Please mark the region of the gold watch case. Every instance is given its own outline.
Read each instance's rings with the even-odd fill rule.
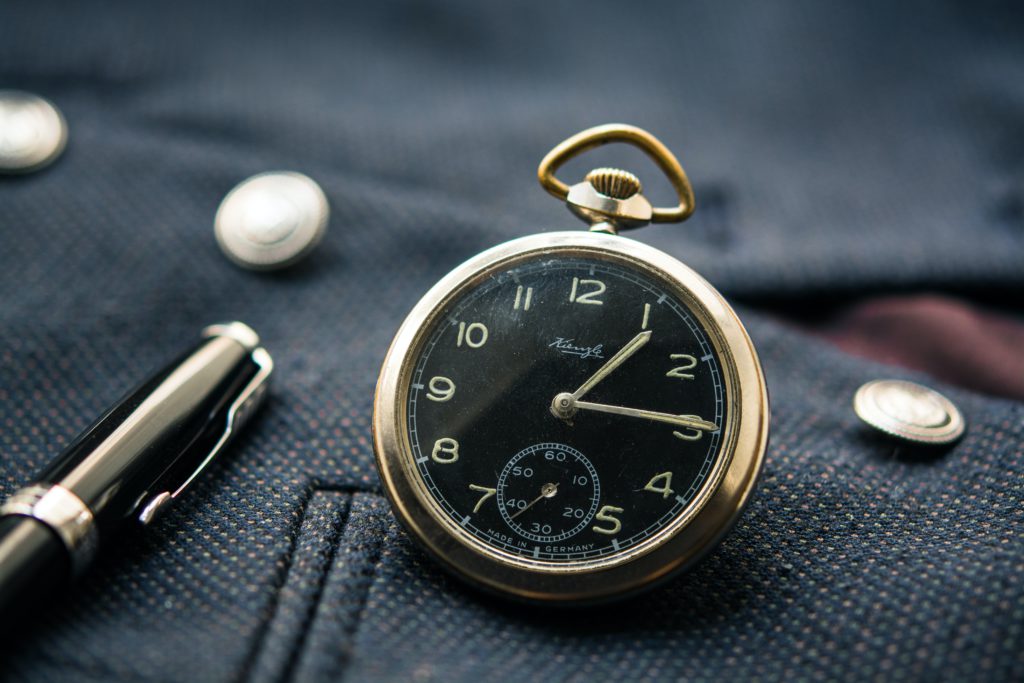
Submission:
[[[420,300],[401,326],[385,358],[376,391],[373,421],[374,448],[382,483],[397,516],[412,537],[451,572],[484,589],[520,599],[544,603],[592,603],[632,594],[689,567],[720,540],[739,516],[755,486],[768,443],[769,409],[766,385],[757,354],[741,322],[723,297],[696,272],[657,248],[609,233],[572,231],[537,234],[509,241],[476,255],[443,278]],[[454,299],[496,272],[537,257],[556,258],[560,256],[596,258],[615,262],[660,280],[686,304],[701,323],[721,360],[728,409],[719,459],[711,476],[687,508],[657,534],[636,546],[602,559],[573,562],[548,562],[519,557],[490,546],[463,530],[441,510],[416,470],[409,440],[406,408],[412,373],[426,336]]]

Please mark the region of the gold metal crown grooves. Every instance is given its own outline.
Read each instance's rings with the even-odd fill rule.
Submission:
[[[611,198],[625,200],[639,193],[642,188],[640,180],[634,175],[624,170],[613,168],[599,168],[590,171],[586,177],[586,181],[590,183],[598,193]]]

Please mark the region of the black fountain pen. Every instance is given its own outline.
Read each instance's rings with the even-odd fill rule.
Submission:
[[[0,508],[0,624],[28,601],[37,604],[52,595],[89,565],[98,550],[109,544],[117,532],[132,524],[148,525],[162,508],[183,492],[249,418],[261,402],[274,364],[253,330],[242,323],[234,322],[206,328],[198,345],[124,397],[73,442],[31,484],[15,492]]]

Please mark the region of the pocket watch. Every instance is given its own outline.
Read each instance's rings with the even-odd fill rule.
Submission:
[[[548,232],[515,239],[476,255],[453,270],[424,295],[401,326],[388,351],[377,386],[373,421],[374,447],[382,483],[397,517],[412,537],[453,574],[492,592],[541,603],[588,603],[624,596],[648,587],[695,563],[734,523],[754,488],[768,441],[769,411],[765,381],[753,344],[732,308],[706,280],[672,256],[617,233],[650,223],[681,222],[693,212],[695,196],[677,158],[651,134],[632,126],[610,124],[586,130],[557,145],[542,161],[537,173],[543,187],[591,225],[589,231]],[[570,188],[554,175],[569,158],[610,141],[631,144],[646,153],[666,175],[679,197],[675,208],[652,208],[636,176],[620,169],[598,168]]]

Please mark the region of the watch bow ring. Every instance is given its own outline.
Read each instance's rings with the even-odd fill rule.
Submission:
[[[607,124],[583,131],[560,143],[543,158],[538,168],[538,179],[544,189],[557,198],[566,201],[571,210],[592,223],[592,230],[614,232],[621,228],[640,227],[649,223],[683,222],[693,213],[695,206],[694,194],[688,178],[680,163],[667,147],[646,131],[636,127],[622,124]],[[618,169],[602,168],[591,171],[583,182],[570,187],[558,179],[555,174],[564,163],[583,152],[613,142],[619,142],[631,144],[646,153],[661,169],[677,193],[678,204],[671,208],[655,208],[643,197],[639,180],[632,174]]]
[[[399,521],[419,544],[453,574],[488,591],[517,599],[548,604],[591,603],[623,597],[650,587],[693,565],[735,522],[754,489],[767,446],[769,413],[766,384],[754,346],[731,306],[704,278],[669,254],[616,233],[645,224],[683,221],[695,208],[692,187],[676,157],[649,132],[616,123],[581,132],[552,149],[537,170],[542,185],[591,226],[591,230],[538,233],[492,247],[455,268],[424,295],[401,326],[388,351],[377,386],[373,420],[374,446],[382,483]],[[652,208],[636,175],[620,169],[597,168],[572,187],[554,177],[559,167],[575,155],[611,141],[636,145],[656,162],[678,193],[676,207]]]

